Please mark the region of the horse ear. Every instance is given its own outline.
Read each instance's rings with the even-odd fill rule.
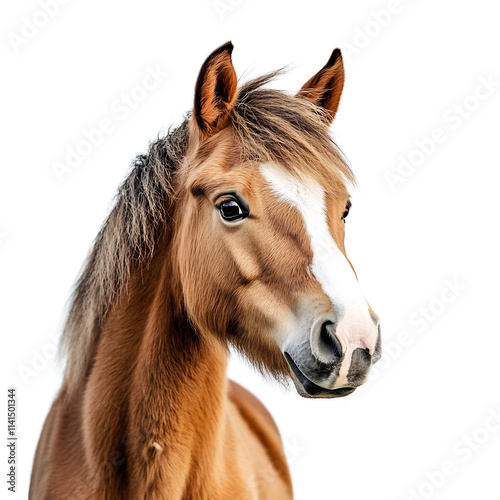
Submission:
[[[333,121],[338,108],[344,84],[345,75],[341,52],[337,47],[333,52],[325,66],[309,80],[307,81],[297,95],[311,100],[315,104],[328,110],[329,123]]]
[[[202,66],[196,84],[193,115],[198,127],[203,134],[210,136],[222,129],[227,123],[236,97],[237,79],[231,58],[233,47],[232,42],[227,42],[209,55]]]

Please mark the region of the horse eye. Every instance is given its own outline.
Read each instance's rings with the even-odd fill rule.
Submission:
[[[232,199],[227,199],[221,202],[218,207],[221,215],[224,220],[231,222],[237,221],[242,219],[248,216],[248,211],[240,205],[237,199],[231,198]]]
[[[345,220],[349,213],[351,207],[351,203],[349,200],[346,205],[344,213],[343,214],[342,219],[345,223]]]

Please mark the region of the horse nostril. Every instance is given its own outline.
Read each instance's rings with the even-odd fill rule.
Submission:
[[[338,359],[342,358],[342,346],[335,334],[335,325],[331,321],[327,321],[322,324],[320,335],[321,342],[324,349],[334,357]]]

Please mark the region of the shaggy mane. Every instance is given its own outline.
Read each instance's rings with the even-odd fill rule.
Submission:
[[[167,223],[166,202],[172,195],[172,180],[185,155],[189,141],[189,115],[180,126],[170,130],[166,136],[150,144],[148,153],[137,157],[128,176],[119,188],[115,198],[115,204],[97,236],[74,288],[69,312],[63,331],[61,346],[67,357],[65,380],[73,388],[88,371],[94,355],[102,325],[113,302],[128,282],[134,268],[147,262],[153,255],[158,230]],[[262,163],[274,162],[282,165],[296,175],[310,174],[323,176],[333,191],[347,182],[354,184],[355,180],[341,153],[329,135],[327,118],[323,110],[306,99],[291,96],[279,91],[262,88],[280,72],[275,72],[250,81],[240,89],[231,116],[231,125],[243,156],[249,160]]]

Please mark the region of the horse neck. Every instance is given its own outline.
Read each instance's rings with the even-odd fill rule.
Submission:
[[[223,416],[226,400],[226,350],[219,341],[201,336],[192,329],[179,301],[181,294],[172,271],[169,248],[159,246],[149,268],[136,274],[125,293],[110,312],[103,329],[85,392],[83,420],[88,459],[93,466],[98,487],[108,491],[121,491],[126,481],[131,498],[139,497],[143,487],[151,492],[156,489],[169,498],[180,497],[187,481],[192,481],[193,463],[200,470],[209,471],[222,430]],[[100,466],[107,463],[107,473],[95,472],[95,465]]]

